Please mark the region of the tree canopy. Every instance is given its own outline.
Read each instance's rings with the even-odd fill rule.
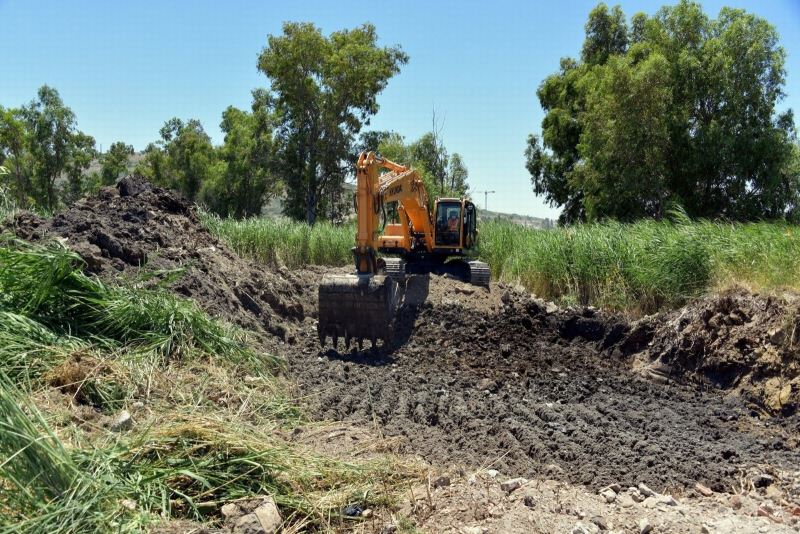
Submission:
[[[39,88],[36,99],[21,108],[7,109],[0,107],[0,161],[9,171],[10,181],[8,185],[11,193],[21,207],[37,206],[50,211],[59,205],[59,178],[65,177],[64,188],[74,193],[82,190],[84,173],[95,156],[95,142],[93,138],[77,129],[77,120],[72,110],[64,104],[57,90],[46,85]]]
[[[304,219],[312,225],[316,220],[321,207],[334,203],[352,163],[348,158],[356,135],[378,110],[377,96],[408,59],[399,47],[380,47],[374,26],[366,24],[351,30],[340,30],[326,36],[313,23],[284,23],[282,35],[271,35],[258,60],[258,67],[270,80],[269,94],[274,104],[277,120],[277,160],[279,172],[286,187],[287,198],[284,209],[287,215]]]
[[[362,135],[359,147],[363,150],[376,150],[383,156],[395,162],[414,167],[421,176],[431,197],[465,197],[468,193],[468,170],[460,153],[449,155],[445,146],[433,132],[427,132],[414,142],[406,143],[402,135],[389,131],[369,131]]]
[[[530,135],[526,155],[534,191],[562,209],[561,222],[615,218],[661,217],[673,206],[681,206],[690,216],[741,219],[798,217],[798,184],[796,136],[792,111],[778,112],[777,105],[783,97],[785,50],[780,46],[777,31],[767,21],[739,9],[723,8],[716,19],[709,18],[698,3],[682,0],[676,5],[662,8],[652,18],[640,13],[627,21],[621,9],[600,4],[590,12],[580,59],[562,58],[559,71],[544,79],[536,93],[546,114],[542,122],[542,135]]]

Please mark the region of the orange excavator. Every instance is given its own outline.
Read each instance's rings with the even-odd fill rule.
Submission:
[[[357,161],[355,204],[357,219],[356,246],[352,249],[357,272],[350,275],[325,275],[319,287],[319,309],[318,334],[323,347],[329,336],[336,347],[339,338],[344,338],[346,349],[354,338],[362,349],[364,339],[369,339],[374,348],[380,338],[385,346],[392,341],[392,322],[398,299],[398,283],[403,283],[408,275],[436,273],[447,274],[479,286],[489,287],[490,271],[487,263],[468,258],[477,246],[477,209],[468,199],[440,198],[430,207],[426,188],[419,174],[412,168],[395,163],[372,152],[362,152]],[[387,222],[387,208],[395,214],[392,222]],[[392,255],[384,258],[378,254]]]

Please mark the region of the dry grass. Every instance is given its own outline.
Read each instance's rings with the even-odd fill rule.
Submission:
[[[418,463],[379,453],[350,461],[288,440],[294,430],[308,424],[296,402],[286,395],[286,385],[271,374],[276,360],[262,357],[234,331],[212,320],[192,304],[165,293],[103,284],[80,273],[80,260],[61,246],[35,247],[13,240],[0,245],[0,485],[0,530],[6,532],[139,532],[163,521],[182,520],[219,524],[222,503],[269,493],[279,504],[289,530],[326,529],[341,524],[344,505],[387,506],[399,498],[406,486],[420,479],[423,468]],[[123,407],[133,414],[133,429],[114,432],[113,422]]]

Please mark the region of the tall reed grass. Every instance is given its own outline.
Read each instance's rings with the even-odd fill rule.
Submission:
[[[704,221],[693,222],[680,218],[675,221],[642,221],[631,224],[609,223],[544,230],[528,229],[506,222],[494,221],[481,225],[480,256],[490,264],[495,279],[519,283],[542,297],[644,312],[680,305],[687,299],[732,283],[744,284],[756,289],[800,288],[800,241],[797,228],[789,224],[760,222],[741,224]]]
[[[480,224],[479,257],[490,264],[494,279],[521,284],[530,291],[544,298],[638,312],[650,312],[679,305],[687,299],[732,283],[744,284],[755,289],[800,288],[800,228],[781,222],[731,223],[689,220],[679,214],[673,214],[672,220],[657,221],[647,220],[631,224],[607,223],[546,230],[529,229],[503,220],[493,220]],[[272,264],[281,264],[294,268],[309,264],[348,265],[355,234],[352,226],[337,227],[324,222],[313,227],[286,220],[256,219],[238,221],[205,215],[204,220],[211,230],[241,254]]]
[[[287,219],[252,218],[243,220],[225,219],[209,213],[201,213],[202,220],[212,233],[229,244],[238,253],[272,265],[281,265],[290,268],[296,268],[308,265],[346,265],[352,261],[351,249],[354,243],[356,230],[354,225],[336,225],[326,222],[321,222],[313,226]]]

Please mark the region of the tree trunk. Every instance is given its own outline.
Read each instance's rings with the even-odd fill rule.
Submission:
[[[306,222],[310,225],[314,225],[316,221],[318,200],[317,189],[317,172],[316,149],[312,146],[310,150],[308,163],[306,184],[307,188],[306,193]]]
[[[316,221],[316,217],[317,197],[315,188],[309,187],[307,194],[306,201],[306,222],[310,225],[314,225]]]

